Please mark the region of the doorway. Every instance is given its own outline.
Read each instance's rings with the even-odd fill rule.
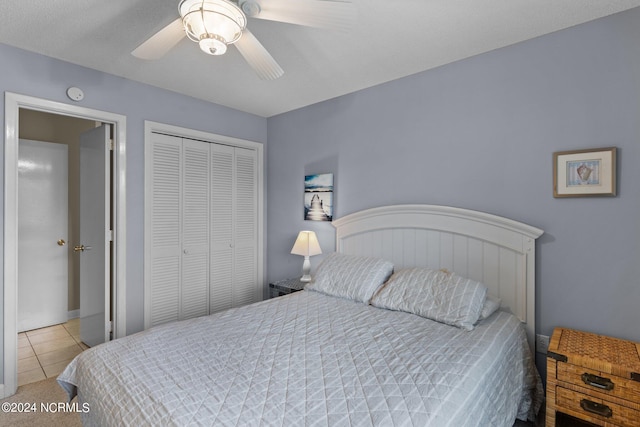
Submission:
[[[105,326],[111,320],[108,308],[111,283],[110,271],[103,267],[111,262],[110,249],[99,251],[98,241],[103,240],[102,247],[106,246],[104,230],[110,230],[111,158],[105,147],[112,138],[111,125],[79,118],[26,109],[19,109],[18,209],[18,386],[59,374],[64,367],[81,349],[99,344],[109,339],[109,331]],[[87,257],[98,262],[97,268],[87,269]],[[99,164],[91,164],[91,153],[97,150]],[[77,248],[90,243],[93,247],[91,251],[81,251]],[[104,228],[92,236],[89,227]],[[104,207],[106,196],[110,205]]]
[[[98,123],[91,120],[26,109],[19,109],[19,167],[18,174],[19,199],[18,203],[19,217],[18,235],[19,243],[18,333],[62,323],[69,319],[78,317],[80,307],[79,256],[72,248],[79,244],[80,204],[80,162],[79,147],[81,134],[95,127]],[[47,292],[45,288],[53,288],[46,297],[53,303],[46,304],[40,297],[41,291]],[[63,292],[67,294],[61,302],[55,294]],[[34,268],[37,262],[45,264],[43,269]],[[52,212],[45,215],[39,214],[42,210]]]
[[[17,94],[5,93],[5,189],[4,240],[4,306],[2,335],[4,346],[2,354],[3,358],[2,384],[0,384],[0,396],[5,397],[14,394],[17,388],[17,364],[18,342],[16,318],[17,318],[18,250],[18,206],[17,187],[18,181],[18,144],[21,115],[28,116],[27,110],[41,112],[71,118],[78,118],[90,121],[105,123],[111,126],[113,137],[113,170],[111,183],[113,205],[111,211],[111,261],[108,265],[108,275],[112,278],[113,286],[105,285],[105,293],[110,296],[113,339],[126,335],[125,299],[126,295],[125,280],[126,208],[125,185],[126,172],[125,155],[126,118],[120,115]]]

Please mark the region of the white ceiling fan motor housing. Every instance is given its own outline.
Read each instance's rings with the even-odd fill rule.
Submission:
[[[251,0],[240,0],[239,5],[242,10],[245,14],[246,16],[251,17],[256,16],[261,12],[261,8],[259,4],[255,1]]]

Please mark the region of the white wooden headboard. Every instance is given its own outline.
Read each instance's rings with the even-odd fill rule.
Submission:
[[[489,293],[502,299],[502,309],[512,313],[525,323],[529,343],[533,350],[535,334],[535,240],[542,234],[543,230],[505,218],[481,212],[452,207],[429,205],[396,205],[368,209],[345,216],[332,222],[336,230],[336,250],[342,253],[383,258],[393,262],[396,270],[411,267],[443,268],[488,285]]]

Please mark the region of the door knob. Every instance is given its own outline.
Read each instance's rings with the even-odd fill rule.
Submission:
[[[64,246],[66,243],[64,239],[59,239],[57,242],[58,245],[60,246]]]
[[[91,250],[92,248],[91,246],[79,245],[78,245],[74,247],[74,252],[82,252],[86,250]]]

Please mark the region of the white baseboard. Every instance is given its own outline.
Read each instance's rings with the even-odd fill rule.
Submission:
[[[68,320],[74,319],[80,317],[80,310],[78,309],[76,310],[68,311],[68,317],[67,315]]]
[[[4,399],[14,395],[15,393],[16,392],[10,393],[8,388],[4,385],[6,384],[0,384],[0,399]]]

